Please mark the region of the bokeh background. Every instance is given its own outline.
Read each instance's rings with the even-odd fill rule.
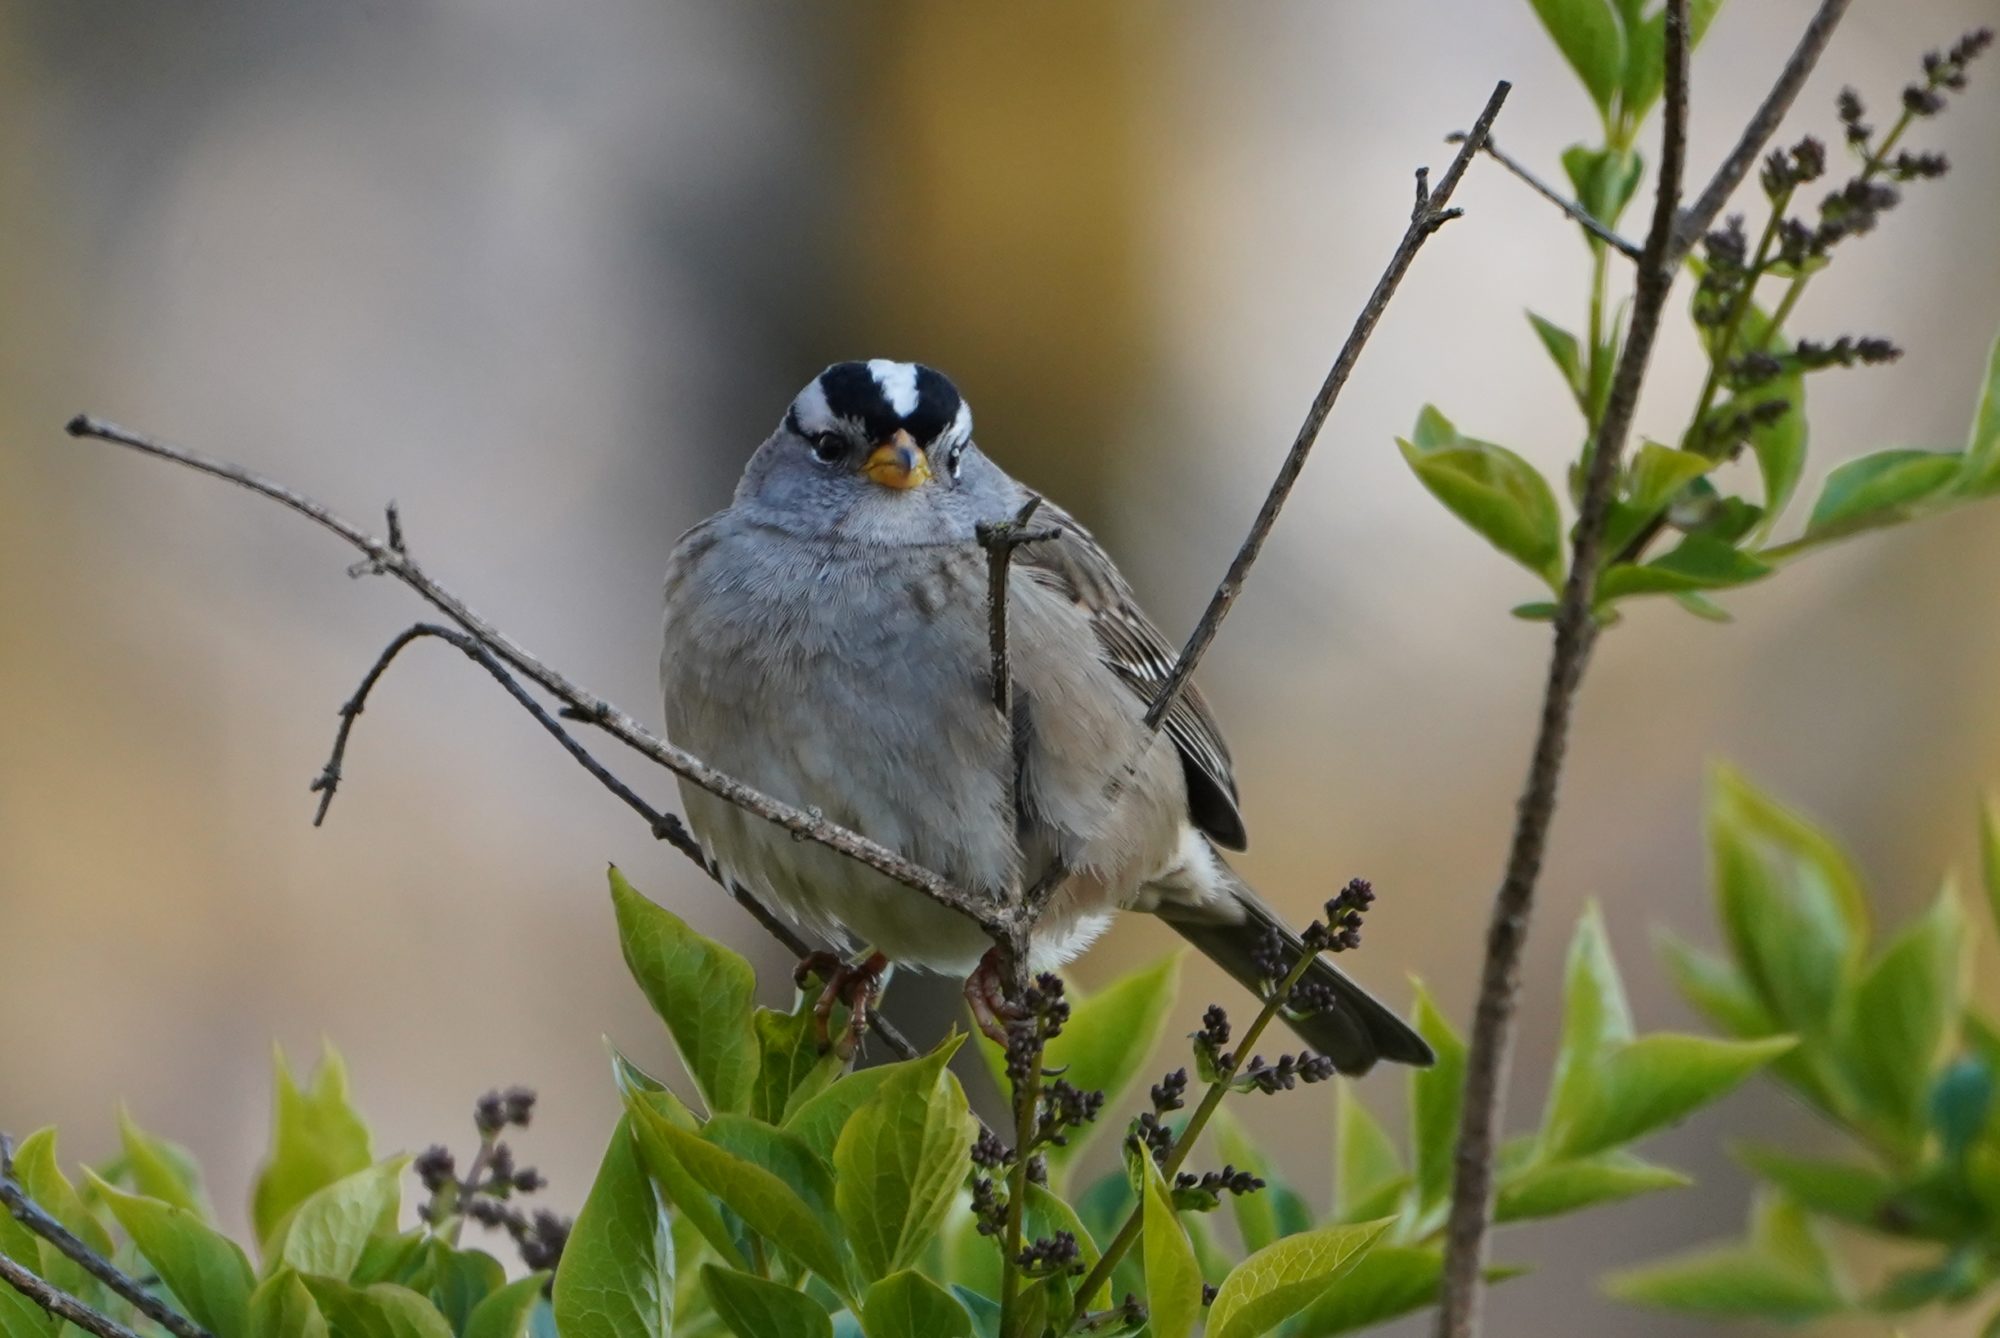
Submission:
[[[615,1114],[600,1035],[662,1065],[666,1046],[619,965],[601,876],[604,861],[783,975],[751,922],[644,832],[471,667],[439,648],[410,655],[364,717],[339,804],[316,831],[307,790],[360,669],[419,609],[399,586],[344,576],[351,554],[264,502],[59,430],[85,408],[267,469],[362,519],[399,499],[414,551],[505,628],[589,685],[653,720],[659,572],[678,533],[723,503],[742,460],[821,364],[877,354],[935,362],[967,390],[987,449],[1096,528],[1174,637],[1195,617],[1406,215],[1413,166],[1441,163],[1498,76],[1517,81],[1497,138],[1545,172],[1594,117],[1523,0],[974,6],[241,0],[10,0],[0,14],[0,1128],[61,1124],[70,1160],[106,1154],[118,1102],[202,1155],[220,1203],[240,1204],[266,1135],[269,1048],[339,1043],[385,1148],[460,1138],[479,1090],[520,1081],[545,1094],[525,1149],[573,1210]],[[1361,968],[1395,997],[1415,972],[1464,1018],[1545,666],[1546,631],[1506,616],[1531,583],[1450,520],[1407,474],[1391,442],[1423,402],[1552,468],[1575,447],[1575,415],[1521,317],[1524,306],[1579,324],[1587,265],[1574,229],[1487,163],[1383,322],[1204,677],[1236,749],[1254,841],[1246,869],[1299,918],[1351,873],[1384,889]],[[1601,898],[1644,1024],[1686,1025],[1651,956],[1658,925],[1713,942],[1698,819],[1705,767],[1729,757],[1851,841],[1892,917],[1969,861],[1976,795],[2000,775],[2000,515],[1987,509],[1850,545],[1731,598],[1733,627],[1645,606],[1605,642],[1584,697],[1529,968],[1515,1110],[1530,1119],[1551,1054],[1561,947],[1584,899]],[[1958,443],[2000,310],[2000,69],[1977,68],[1973,90],[1920,138],[1955,162],[1811,289],[1796,328],[1890,334],[1909,351],[1896,367],[1814,381],[1815,473],[1866,449]],[[1729,1136],[1820,1137],[1769,1090],[1749,1090],[1656,1146],[1701,1186],[1504,1238],[1540,1272],[1493,1297],[1494,1334],[1698,1331],[1599,1300],[1599,1271],[1738,1228],[1747,1186],[1719,1151]],[[1888,107],[1923,50],[1994,14],[1986,0],[1858,4],[1789,125],[1828,133],[1843,82]],[[1694,164],[1715,162],[1799,31],[1803,0],[1742,0],[1724,10],[1695,66]],[[1310,1092],[1247,1111],[1323,1202],[1330,1104]],[[1700,368],[1677,315],[1639,415],[1653,435],[1676,432]],[[1169,935],[1129,923],[1076,969],[1086,983],[1169,949]],[[891,1008],[935,1027],[945,998],[905,982]],[[1182,1011],[1229,987],[1191,963]],[[1401,1105],[1394,1075],[1367,1084],[1382,1109]]]

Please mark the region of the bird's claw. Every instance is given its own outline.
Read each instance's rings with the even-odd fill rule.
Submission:
[[[802,990],[814,976],[825,982],[813,1008],[815,1036],[820,1052],[834,1051],[844,1061],[852,1058],[867,1027],[871,1008],[881,993],[882,981],[888,962],[883,953],[872,953],[860,963],[850,962],[836,954],[820,950],[801,959],[793,977]],[[846,1004],[850,1014],[838,1038],[831,1036],[831,1015],[836,1004]]]
[[[1010,1044],[1010,1026],[1028,1016],[1026,1010],[1005,999],[999,952],[997,947],[988,951],[965,983],[964,993],[975,1024],[986,1037],[1004,1049]]]

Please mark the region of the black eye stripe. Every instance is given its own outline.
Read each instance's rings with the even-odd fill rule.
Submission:
[[[844,362],[828,367],[817,380],[829,414],[858,428],[872,442],[884,441],[898,430],[907,430],[916,441],[928,447],[955,422],[961,407],[959,392],[948,378],[930,367],[918,365],[915,370],[916,403],[906,415],[897,413],[868,363]]]

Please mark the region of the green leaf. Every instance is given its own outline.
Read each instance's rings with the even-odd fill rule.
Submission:
[[[1328,1291],[1361,1260],[1392,1223],[1387,1219],[1376,1222],[1331,1226],[1289,1237],[1249,1256],[1222,1281],[1210,1310],[1207,1332],[1210,1338],[1254,1338],[1267,1333]]]
[[[737,1269],[750,1267],[719,1207],[717,1196],[686,1167],[662,1130],[667,1126],[692,1136],[699,1132],[699,1123],[669,1091],[646,1091],[628,1087],[624,1093],[626,1116],[642,1164],[680,1220],[691,1226],[724,1262]]]
[[[1571,391],[1579,406],[1587,412],[1588,385],[1581,350],[1575,335],[1530,310],[1527,317],[1542,344],[1562,375],[1565,384]]]
[[[1554,1127],[1574,1120],[1593,1098],[1598,1066],[1607,1051],[1632,1040],[1633,1024],[1623,985],[1610,949],[1600,908],[1591,900],[1579,920],[1571,940],[1566,970],[1564,1020],[1560,1045],[1544,1113],[1544,1127]]]
[[[252,1191],[252,1222],[258,1241],[269,1240],[284,1217],[309,1195],[349,1175],[367,1169],[373,1162],[367,1126],[349,1100],[347,1071],[341,1057],[330,1046],[323,1048],[320,1064],[308,1088],[301,1089],[282,1051],[274,1048],[274,1111],[271,1150]]]
[[[354,1282],[399,1281],[428,1295],[455,1331],[462,1330],[476,1305],[506,1283],[505,1270],[498,1260],[482,1251],[456,1248],[439,1236],[426,1241],[419,1236],[418,1244],[423,1262],[409,1269],[396,1268],[380,1275],[372,1275],[366,1263],[356,1269]]]
[[[1961,1164],[1985,1125],[1993,1106],[1994,1082],[1992,1069],[1984,1057],[1967,1056],[1950,1063],[1932,1084],[1929,1097],[1929,1120],[1931,1128],[1938,1136],[1941,1150],[1948,1163]]]
[[[1443,1264],[1441,1247],[1378,1244],[1349,1269],[1345,1277],[1302,1311],[1289,1331],[1303,1338],[1329,1338],[1382,1324],[1435,1303],[1440,1291]],[[1489,1266],[1484,1275],[1489,1283],[1502,1282],[1521,1275],[1522,1269]]]
[[[1884,1228],[1883,1209],[1896,1189],[1892,1179],[1875,1168],[1848,1163],[1795,1157],[1773,1149],[1751,1146],[1736,1148],[1736,1155],[1743,1163],[1805,1209],[1859,1227],[1879,1231]]]
[[[1078,1260],[1085,1274],[1094,1268],[1101,1256],[1101,1251],[1077,1214],[1066,1201],[1040,1185],[1030,1182],[1024,1205],[1024,1239],[1051,1238],[1059,1232],[1068,1231],[1076,1237],[1079,1249]],[[1092,1307],[1101,1307],[1110,1304],[1109,1288],[1101,1289],[1088,1300]]]
[[[545,1272],[535,1272],[508,1283],[491,1292],[474,1306],[463,1329],[463,1338],[525,1338],[548,1276]]]
[[[837,1289],[845,1289],[846,1278],[840,1250],[820,1209],[778,1174],[735,1152],[661,1121],[651,1127],[691,1176],[737,1214],[751,1228],[806,1265]]]
[[[453,1338],[451,1327],[426,1298],[407,1288],[387,1283],[358,1288],[338,1279],[308,1276],[300,1279],[339,1338]]]
[[[287,1265],[299,1273],[345,1280],[353,1273],[370,1238],[380,1228],[393,1226],[400,1201],[400,1178],[409,1158],[392,1159],[349,1175],[312,1193],[283,1220],[266,1248],[266,1271]]]
[[[1352,1083],[1338,1085],[1335,1124],[1335,1177],[1333,1208],[1335,1220],[1349,1223],[1392,1214],[1395,1200],[1408,1180],[1395,1146],[1382,1126],[1362,1103]]]
[[[1845,1300],[1824,1280],[1758,1251],[1736,1246],[1701,1252],[1616,1275],[1606,1281],[1607,1292],[1619,1300],[1713,1318],[1757,1318],[1783,1323],[1801,1323],[1844,1310]]]
[[[614,866],[608,871],[621,944],[629,970],[664,1023],[710,1111],[747,1111],[761,1063],[752,1017],[755,983],[753,968],[739,954],[697,933],[677,916],[644,898]]]
[[[2000,339],[1996,339],[1989,356],[1985,377],[1963,458],[1962,475],[1956,490],[1968,496],[1983,496],[2000,488]]]
[[[863,1299],[860,1316],[866,1338],[974,1338],[972,1319],[963,1304],[947,1291],[915,1271],[905,1270],[893,1273],[872,1285]]]
[[[913,1065],[929,1065],[934,1073],[944,1065],[934,1052],[931,1056],[872,1067],[844,1075],[823,1092],[803,1101],[785,1121],[783,1127],[801,1138],[822,1160],[830,1162],[839,1137],[854,1112],[874,1098],[882,1086]]]
[[[182,1209],[205,1221],[213,1221],[213,1215],[202,1191],[198,1168],[192,1156],[183,1148],[145,1133],[133,1120],[129,1110],[120,1106],[119,1123],[124,1168],[139,1193]]]
[[[1576,1109],[1558,1114],[1544,1131],[1544,1148],[1551,1158],[1574,1158],[1625,1144],[1676,1121],[1727,1093],[1758,1069],[1794,1046],[1792,1037],[1779,1037],[1753,1041],[1731,1041],[1672,1033],[1654,1033],[1605,1052],[1587,1096]]]
[[[1673,592],[1671,597],[1686,611],[1707,621],[1724,624],[1733,621],[1732,615],[1723,607],[1699,593],[1691,591]]]
[[[714,1117],[701,1128],[702,1139],[771,1173],[796,1192],[830,1230],[833,1226],[833,1186],[830,1168],[796,1135],[747,1117],[727,1114]]]
[[[750,1114],[769,1123],[779,1125],[793,1108],[825,1090],[839,1075],[844,1065],[837,1052],[819,1053],[814,1014],[809,1006],[788,1014],[759,1007],[753,1012],[753,1026],[761,1059],[750,1096]]]
[[[1961,456],[1914,450],[1887,450],[1849,461],[1829,473],[1806,528],[1808,536],[1835,530],[1845,532],[1908,520],[1915,505],[1941,492],[1961,474]]]
[[[1768,564],[1725,541],[1703,534],[1691,533],[1674,548],[1645,564],[1617,563],[1606,570],[1598,583],[1596,600],[1600,607],[1633,595],[1727,588],[1759,580],[1774,569]]]
[[[1693,1181],[1672,1169],[1648,1163],[1627,1153],[1613,1151],[1582,1159],[1532,1162],[1512,1173],[1501,1174],[1494,1220],[1501,1223],[1556,1216],[1661,1190],[1684,1187]]]
[[[1579,203],[1595,218],[1608,226],[1615,224],[1635,192],[1644,168],[1637,153],[1609,148],[1595,149],[1579,144],[1566,149],[1560,157]],[[1610,373],[1619,356],[1623,310],[1622,303],[1619,312],[1608,324],[1611,336],[1597,349],[1591,364],[1590,411],[1587,416],[1593,421],[1600,417],[1609,388]],[[1585,232],[1586,240],[1594,247],[1602,244]]]
[[[43,1311],[11,1287],[0,1283],[0,1334],[10,1338],[54,1338],[63,1322]],[[31,1269],[38,1269],[40,1254],[36,1238],[4,1209],[0,1207],[0,1252]]]
[[[1189,1338],[1201,1316],[1203,1279],[1190,1242],[1172,1206],[1171,1195],[1151,1155],[1135,1158],[1144,1176],[1143,1194],[1142,1245],[1147,1302],[1153,1338]]]
[[[1525,621],[1536,622],[1551,622],[1559,611],[1559,604],[1549,601],[1528,601],[1510,608],[1510,614]]]
[[[1911,1139],[1920,1138],[1931,1070],[1954,1034],[1963,996],[1961,963],[1965,944],[1962,916],[1955,895],[1947,888],[1925,915],[1900,932],[1842,1002],[1837,1028],[1841,1057],[1863,1102]]]
[[[249,1305],[250,1331],[255,1338],[329,1338],[329,1326],[317,1303],[298,1274],[285,1267],[264,1280],[251,1295]]]
[[[128,1194],[93,1176],[95,1186],[123,1230],[193,1320],[220,1338],[247,1338],[249,1331],[249,1300],[256,1278],[243,1249],[202,1222],[193,1212],[160,1199]]]
[[[1753,391],[1747,391],[1723,405],[1723,412],[1731,413],[1782,400],[1788,407],[1774,421],[1754,424],[1747,435],[1764,485],[1764,514],[1774,522],[1794,494],[1807,455],[1806,383],[1801,375],[1794,373],[1780,377]]]
[[[1106,1109],[1118,1109],[1132,1083],[1144,1069],[1170,1019],[1178,989],[1181,953],[1174,952],[1143,968],[1124,975],[1103,990],[1087,994],[1070,987],[1071,1018],[1046,1048],[1043,1065],[1050,1071],[1061,1070],[1065,1079],[1080,1090],[1104,1092]],[[1093,1124],[1069,1135],[1069,1146],[1049,1148],[1046,1153],[1053,1186],[1062,1187],[1065,1172],[1099,1127]],[[997,1085],[1006,1092],[1005,1059],[1001,1049],[981,1034],[976,1043]]]
[[[1855,979],[1870,931],[1869,915],[1858,877],[1838,847],[1806,821],[1769,800],[1733,769],[1721,768],[1713,774],[1709,804],[1709,839],[1718,910],[1737,963],[1778,1025],[1811,1035],[1828,1023],[1836,997]]]
[[[1416,1030],[1430,1045],[1437,1059],[1433,1065],[1410,1070],[1411,1141],[1420,1208],[1427,1209],[1442,1203],[1449,1194],[1452,1177],[1452,1155],[1462,1112],[1466,1056],[1465,1045],[1422,984],[1417,986],[1413,1019]]]
[[[704,1285],[718,1317],[737,1338],[831,1338],[835,1330],[826,1310],[805,1293],[748,1273],[707,1264],[701,1270]]]
[[[1628,497],[1632,506],[1643,513],[1655,513],[1664,508],[1683,487],[1717,467],[1717,462],[1697,453],[1677,449],[1648,440],[1639,450],[1630,467]]]
[[[1218,1107],[1207,1126],[1225,1161],[1266,1181],[1265,1188],[1250,1195],[1225,1195],[1246,1252],[1257,1250],[1281,1237],[1313,1226],[1314,1214],[1242,1124],[1223,1107]]]
[[[1532,0],[1535,10],[1565,58],[1584,85],[1601,114],[1609,114],[1614,96],[1619,92],[1626,68],[1627,46],[1623,23],[1609,0]]]
[[[862,1275],[871,1282],[913,1264],[938,1227],[966,1173],[966,1159],[975,1137],[974,1123],[958,1080],[942,1064],[949,1051],[934,1053],[935,1063],[914,1064],[889,1080],[845,1123],[831,1158],[836,1173],[835,1204]]]
[[[1553,492],[1541,474],[1523,458],[1501,446],[1453,434],[1448,442],[1438,441],[1436,431],[1424,431],[1413,440],[1398,440],[1405,458],[1424,486],[1458,517],[1490,543],[1543,578],[1553,588],[1560,588],[1562,569],[1561,518]],[[1450,425],[1434,410],[1427,410],[1433,424]]]
[[[26,1137],[14,1154],[15,1176],[30,1198],[101,1256],[109,1257],[113,1251],[111,1239],[103,1224],[94,1216],[60,1168],[57,1153],[57,1138],[54,1128],[43,1128]],[[51,1243],[37,1240],[41,1276],[59,1288],[88,1302],[97,1299],[101,1284]]]
[[[553,1316],[563,1338],[665,1338],[671,1332],[675,1266],[669,1225],[634,1146],[629,1115],[617,1124],[592,1187],[564,1249],[554,1280]]]
[[[1626,9],[1629,54],[1624,78],[1623,113],[1629,123],[1637,126],[1663,90],[1665,68],[1664,5],[1649,16],[1640,19],[1637,4]],[[1723,0],[1691,0],[1689,7],[1689,52],[1699,45]]]

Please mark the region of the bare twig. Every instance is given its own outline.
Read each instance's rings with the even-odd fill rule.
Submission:
[[[657,810],[596,759],[508,670],[487,647],[468,634],[437,625],[417,623],[391,641],[364,676],[354,695],[340,710],[341,721],[329,760],[312,788],[323,793],[315,825],[324,817],[337,784],[354,721],[362,713],[368,696],[399,653],[418,639],[435,638],[456,648],[487,671],[584,769],[644,820],[656,837],[675,847],[721,887],[777,941],[802,960],[813,948],[787,923],[739,885],[723,877],[677,816]],[[869,1025],[888,1047],[904,1058],[916,1058],[919,1050],[878,1012],[870,1011]]]
[[[1822,0],[1773,86],[1704,190],[1678,221],[1672,255],[1676,262],[1686,255],[1726,205],[1729,198],[1756,163],[1769,139],[1773,136],[1821,56],[1851,0]]]
[[[101,1338],[141,1338],[136,1332],[100,1313],[68,1293],[50,1284],[4,1253],[0,1253],[0,1279],[49,1315],[55,1316]]]
[[[1004,720],[1012,721],[1012,690],[1008,645],[1008,574],[1014,550],[1022,545],[1056,539],[1061,532],[1053,527],[1029,531],[1025,526],[1044,501],[1040,495],[1031,495],[1011,520],[975,526],[978,541],[987,554],[990,670],[992,701]]]
[[[794,833],[848,856],[966,916],[997,939],[1009,930],[1005,912],[997,903],[956,888],[939,875],[845,827],[769,796],[655,735],[616,705],[576,684],[533,655],[471,609],[461,598],[431,578],[408,554],[362,530],[324,505],[289,487],[237,465],[80,414],[67,425],[71,435],[97,438],[180,464],[260,494],[312,520],[364,553],[366,569],[397,578],[470,634],[504,662],[563,702],[571,718],[588,721],[648,758],[728,802]]]
[[[1144,721],[1155,732],[1188,683],[1243,586],[1361,352],[1422,245],[1440,227],[1460,212],[1446,206],[1473,157],[1479,151],[1512,86],[1504,80],[1498,83],[1434,192],[1428,188],[1426,169],[1417,173],[1417,197],[1407,229],[1350,331],[1311,406],[1244,541],[1181,652],[1171,675],[1155,696]]]
[[[1625,238],[1608,225],[1600,221],[1580,204],[1557,191],[1519,161],[1503,151],[1489,135],[1482,150],[1537,193],[1554,205],[1594,237],[1628,259],[1636,261],[1641,256],[1641,247]],[[1446,139],[1446,143],[1463,143],[1467,137],[1464,132],[1455,132]]]
[[[0,1133],[0,1202],[19,1223],[46,1241],[140,1311],[179,1338],[214,1338],[206,1330],[169,1308],[164,1302],[99,1254],[36,1203],[14,1176],[12,1138]],[[95,1328],[78,1317],[52,1308],[10,1276],[6,1280],[51,1313],[58,1313],[95,1333],[125,1335],[131,1332],[84,1306],[74,1298],[42,1283],[53,1296],[77,1306],[109,1328]]]
[[[1499,1124],[1530,913],[1553,815],[1574,700],[1598,632],[1592,608],[1614,483],[1669,292],[1685,256],[1688,236],[1705,230],[1741,176],[1734,157],[1754,161],[1822,49],[1847,0],[1826,0],[1738,149],[1696,206],[1679,212],[1688,119],[1687,0],[1668,0],[1666,11],[1664,123],[1654,214],[1638,265],[1632,319],[1590,452],[1567,580],[1559,604],[1539,726],[1501,884],[1495,896],[1469,1053],[1452,1199],[1447,1225],[1442,1304],[1436,1331],[1441,1338],[1469,1338],[1478,1331]]]

